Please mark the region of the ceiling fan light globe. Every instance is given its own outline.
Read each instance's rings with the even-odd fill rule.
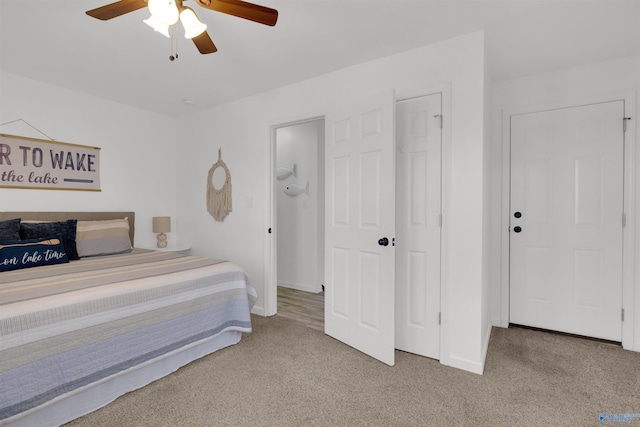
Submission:
[[[170,33],[169,35],[168,28],[169,26],[160,22],[152,15],[147,19],[142,21],[146,24],[152,28],[157,32],[161,33],[163,35],[168,38],[170,38]]]
[[[157,21],[168,26],[175,24],[179,18],[179,12],[175,0],[148,0],[148,7],[150,12]]]
[[[206,29],[207,28],[206,24],[200,23],[200,24],[190,28],[189,30],[185,30],[185,38],[187,39],[191,39],[198,36],[203,33]]]
[[[191,39],[203,33],[206,29],[207,25],[201,22],[198,18],[193,10],[185,6],[180,13],[180,19],[182,23],[185,30],[185,38]]]

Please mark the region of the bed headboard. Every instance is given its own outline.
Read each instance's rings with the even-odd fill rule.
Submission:
[[[62,221],[70,219],[75,219],[84,221],[95,220],[103,220],[128,218],[129,224],[129,235],[132,246],[134,246],[135,224],[135,212],[40,212],[36,211],[34,212],[0,212],[0,221],[16,218],[21,218],[22,220],[43,221]]]

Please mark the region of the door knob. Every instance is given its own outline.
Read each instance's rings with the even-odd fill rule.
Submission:
[[[378,244],[381,246],[386,246],[390,243],[389,242],[388,238],[384,237],[378,240]]]
[[[514,213],[514,217],[517,218],[521,218],[522,215],[521,212],[518,211]]]
[[[514,232],[516,233],[520,233],[522,230],[523,229],[519,226],[515,226],[514,228]]]

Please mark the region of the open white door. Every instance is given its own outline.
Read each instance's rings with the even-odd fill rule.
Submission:
[[[395,337],[395,255],[394,244],[395,222],[395,103],[393,90],[371,98],[336,110],[326,116],[326,129],[325,166],[326,170],[325,263],[325,333],[389,365],[394,365]]]

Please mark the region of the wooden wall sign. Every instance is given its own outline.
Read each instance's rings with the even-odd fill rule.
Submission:
[[[5,188],[100,191],[100,148],[54,141],[50,141],[4,134],[0,134],[0,187]]]

